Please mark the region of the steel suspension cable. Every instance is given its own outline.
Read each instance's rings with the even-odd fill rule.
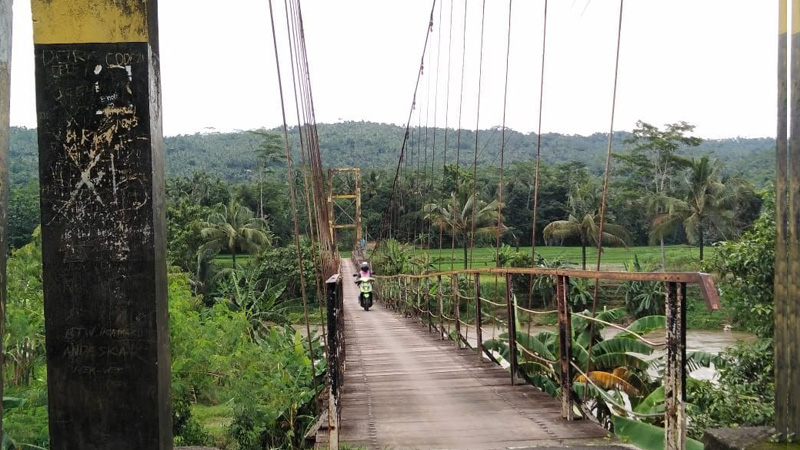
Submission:
[[[306,86],[306,110],[311,131],[310,136],[313,144],[310,148],[310,165],[312,169],[312,178],[315,194],[315,212],[317,216],[317,230],[320,246],[320,254],[326,257],[327,261],[322,261],[326,277],[338,272],[338,262],[334,257],[334,250],[332,246],[332,236],[327,232],[321,232],[322,226],[328,224],[328,214],[324,185],[324,176],[322,168],[319,139],[314,107],[314,100],[311,91],[311,80],[303,22],[302,7],[299,0],[297,0],[296,13],[299,24],[300,48],[304,71],[303,81]]]
[[[503,218],[502,214],[503,206],[504,174],[504,165],[505,161],[504,154],[506,142],[505,138],[506,126],[507,103],[508,97],[508,84],[511,42],[512,8],[513,0],[509,0],[507,40],[507,46],[505,75],[503,105],[503,111],[500,154],[500,177],[499,181],[498,206],[497,234],[496,243],[496,266],[500,267],[499,252],[501,240],[501,236],[503,229]]]
[[[315,228],[312,213],[307,161],[310,157],[310,147],[313,145],[308,132],[307,105],[305,101],[301,102],[298,99],[298,87],[301,91],[301,96],[304,95],[302,83],[298,79],[297,74],[302,74],[302,70],[300,58],[295,58],[295,53],[300,54],[298,32],[300,25],[296,11],[295,0],[291,0],[292,6],[292,20],[290,26],[289,9],[285,1],[287,28],[290,46],[290,54],[292,65],[292,76],[295,100],[298,125],[301,147],[301,168],[305,198],[309,237],[312,248],[311,252],[315,276],[315,287],[320,317],[320,324],[323,342],[327,342],[326,329],[322,302],[324,298],[322,284],[324,277],[318,245],[315,236]],[[300,117],[301,109],[305,120],[306,132],[303,134],[303,124]],[[310,327],[306,329],[310,334]]]
[[[448,27],[449,27],[447,73],[447,81],[445,117],[445,123],[442,168],[442,182],[440,206],[440,210],[445,207],[446,192],[446,174],[449,118],[450,100],[451,74],[452,40],[453,20],[454,0],[450,0],[450,9]],[[439,256],[441,260],[443,241],[444,222],[439,225]]]
[[[301,291],[308,335],[308,340],[310,359],[312,362],[310,369],[315,394],[318,391],[314,364],[313,345],[313,341],[308,320],[308,314],[307,297],[304,274],[303,259],[299,238],[299,228],[296,199],[295,195],[293,171],[287,120],[279,53],[275,26],[273,6],[272,0],[268,0],[270,13],[270,19],[274,48],[277,74],[282,112],[285,156],[287,163],[287,174],[292,212],[293,217],[294,235],[297,257]]]
[[[432,0],[432,5],[421,58],[420,65],[414,91],[412,98],[412,102],[407,122],[406,129],[401,147],[394,179],[390,193],[389,205],[382,217],[381,233],[380,233],[375,247],[373,253],[377,250],[382,243],[387,223],[389,217],[388,213],[392,208],[395,201],[398,178],[403,161],[410,134],[411,122],[416,103],[419,86],[424,69],[425,56],[427,52],[429,38],[432,30],[435,8],[437,0]]]
[[[534,201],[532,215],[532,227],[531,242],[532,246],[531,251],[532,264],[535,265],[536,259],[535,249],[536,245],[536,237],[538,206],[538,202],[540,179],[541,151],[542,118],[543,114],[543,98],[545,82],[546,52],[547,30],[548,0],[544,0],[543,27],[541,70],[539,101],[537,139],[537,145],[536,162],[534,178]]]
[[[610,128],[607,147],[603,190],[600,215],[600,221],[597,239],[597,253],[598,251],[596,270],[600,272],[602,253],[603,227],[604,229],[610,174],[610,164],[612,152],[612,145],[617,94],[621,43],[621,39],[623,16],[624,0],[620,1],[615,62],[614,83],[613,89]],[[595,280],[593,295],[592,319],[596,316],[598,298],[599,278]],[[586,370],[587,374],[591,369],[591,357],[587,358]],[[590,339],[587,352],[591,355],[593,339]],[[590,325],[590,336],[593,336],[594,328],[594,320]]]
[[[431,162],[430,166],[431,172],[427,190],[429,194],[429,204],[433,203],[435,195],[434,189],[435,181],[435,171],[436,151],[438,116],[438,103],[439,93],[441,57],[441,42],[443,23],[442,19],[444,6],[441,2],[439,8],[438,33],[437,43],[436,66],[436,79],[434,91],[434,112],[433,127],[432,150]],[[431,261],[430,254],[431,249],[430,242],[433,236],[433,221],[429,216],[428,221],[428,230],[426,238],[427,246],[427,252],[428,260]],[[426,210],[423,207],[423,212]]]
[[[485,21],[485,12],[486,0],[483,0],[482,5],[481,31],[480,36],[480,50],[479,67],[477,101],[476,118],[475,143],[473,166],[472,194],[471,211],[471,225],[470,248],[469,263],[470,269],[473,265],[475,238],[475,226],[477,198],[477,163],[479,140],[482,81],[483,63],[484,43]]]
[[[452,214],[461,213],[455,209],[457,205],[464,209],[467,205],[460,205],[460,188],[459,183],[460,163],[462,124],[463,103],[465,71],[466,45],[467,24],[468,12],[468,1],[464,1],[464,18],[463,25],[462,48],[461,75],[458,120],[457,142],[456,165],[454,177],[454,187],[456,200],[452,206]],[[453,233],[451,245],[451,270],[454,270],[455,252],[455,230],[453,227]],[[466,241],[467,237],[465,232],[463,239]],[[465,270],[466,268],[466,260],[465,262]]]

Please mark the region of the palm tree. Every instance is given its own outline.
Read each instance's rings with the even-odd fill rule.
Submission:
[[[435,226],[449,234],[454,241],[461,238],[463,247],[464,269],[468,269],[468,247],[474,232],[475,235],[488,235],[495,236],[503,231],[497,228],[499,211],[497,199],[488,203],[480,199],[476,200],[477,194],[466,194],[466,189],[460,189],[461,193],[452,192],[449,198],[442,203],[431,203],[424,206],[425,219],[432,221]],[[475,210],[473,222],[473,206]]]
[[[224,249],[232,253],[233,267],[236,268],[236,255],[238,250],[246,252],[254,252],[264,247],[272,244],[274,236],[269,229],[265,219],[255,217],[253,212],[233,199],[227,206],[222,205],[221,210],[211,215],[207,221],[201,224],[201,235],[206,241],[201,251],[208,249],[218,251]]]
[[[263,140],[255,150],[256,157],[259,163],[259,178],[258,182],[259,186],[259,217],[264,218],[263,207],[263,185],[262,178],[267,171],[283,161],[284,157],[284,142],[280,135],[271,132],[258,130],[260,131],[250,131],[254,134],[263,138]]]
[[[712,222],[718,228],[725,229],[731,226],[734,216],[731,207],[735,199],[735,192],[723,183],[718,176],[719,166],[717,161],[704,156],[699,159],[692,159],[690,164],[685,182],[683,198],[678,198],[663,196],[658,200],[662,205],[665,212],[657,216],[654,221],[651,232],[651,239],[655,239],[681,227],[685,230],[689,242],[698,245],[700,250],[699,259],[703,260],[704,256],[705,234],[708,227]]]
[[[592,185],[575,186],[567,201],[572,211],[566,220],[553,221],[544,228],[543,235],[547,245],[555,241],[562,241],[567,238],[576,237],[580,239],[582,250],[582,269],[586,271],[586,249],[588,245],[598,246],[599,225],[600,221],[599,207],[601,197],[596,187]],[[606,244],[627,246],[631,239],[627,231],[621,226],[610,223],[604,221],[603,226],[602,242]]]

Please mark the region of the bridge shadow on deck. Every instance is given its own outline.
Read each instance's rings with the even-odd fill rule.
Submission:
[[[347,348],[345,379],[342,397],[342,418],[339,442],[372,449],[397,448],[442,449],[487,449],[600,445],[608,444],[607,433],[599,425],[586,421],[567,422],[560,418],[560,402],[530,385],[511,386],[509,373],[491,362],[480,362],[473,351],[465,349],[457,350],[453,341],[441,340],[437,333],[429,333],[427,328],[377,305],[367,312],[358,306],[356,287],[349,276],[354,270],[350,261],[343,259],[345,323]]]

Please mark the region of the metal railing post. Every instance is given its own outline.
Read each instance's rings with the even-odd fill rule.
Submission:
[[[481,326],[482,320],[481,296],[480,285],[480,275],[476,273],[474,280],[475,297],[476,305],[476,316],[475,321],[476,327],[477,353],[479,362],[483,362],[483,354],[484,348],[482,342],[482,330]]]
[[[326,281],[327,299],[327,312],[328,332],[327,336],[328,380],[328,413],[329,443],[330,449],[338,449],[340,412],[340,395],[343,378],[344,346],[344,330],[342,288],[341,278],[339,274],[335,274]]]
[[[557,295],[560,351],[561,385],[562,409],[562,418],[566,420],[573,420],[572,387],[572,371],[571,364],[572,354],[571,350],[572,340],[571,314],[569,302],[569,277],[559,275],[556,279],[557,283]]]
[[[429,333],[432,333],[433,325],[433,319],[431,314],[430,297],[430,280],[427,276],[425,279],[425,293],[424,291],[426,310],[426,318],[428,325]]]
[[[685,326],[686,320],[685,314],[686,310],[685,298],[686,283],[668,282],[666,295],[667,349],[664,386],[665,390],[665,450],[686,450],[686,424],[685,401],[686,397],[685,384],[686,334]]]
[[[456,332],[455,341],[456,347],[460,349],[461,347],[461,338],[460,315],[460,302],[458,276],[456,275],[452,275],[453,302],[454,308],[455,328]]]
[[[437,299],[438,305],[439,323],[439,327],[440,337],[444,340],[444,312],[443,308],[442,287],[442,279],[441,275],[437,275]]]
[[[505,277],[506,288],[505,291],[505,295],[508,313],[509,354],[509,358],[511,377],[511,384],[515,385],[515,378],[517,371],[517,356],[516,333],[516,309],[514,304],[512,291],[511,288],[511,275],[506,272]]]

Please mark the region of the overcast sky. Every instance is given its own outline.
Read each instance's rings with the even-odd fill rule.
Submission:
[[[697,135],[710,138],[771,136],[775,135],[777,1],[758,0],[626,0],[623,24],[616,129],[631,130],[639,119],[659,125],[684,120],[697,125]],[[267,0],[163,0],[159,2],[164,125],[166,135],[279,126],[281,119]],[[431,6],[431,0],[302,0],[317,121],[364,120],[401,124],[407,119]],[[619,0],[550,0],[545,77],[543,131],[578,134],[609,131]],[[426,68],[413,121],[455,127],[458,117],[464,0],[439,0]],[[537,129],[544,0],[517,0],[513,2],[507,126],[527,133]],[[487,0],[480,124],[483,128],[502,124],[508,0]],[[14,41],[12,73],[12,125],[36,127],[30,1],[14,1]],[[462,126],[468,129],[476,126],[481,1],[469,0],[468,7]],[[451,59],[449,104],[447,95],[448,54]],[[282,1],[274,0],[278,18],[283,18]],[[288,71],[288,54],[283,51],[281,62]],[[279,38],[285,43],[285,28],[278,27]],[[452,48],[448,53],[450,29],[453,33]],[[453,26],[448,18],[453,4]]]

